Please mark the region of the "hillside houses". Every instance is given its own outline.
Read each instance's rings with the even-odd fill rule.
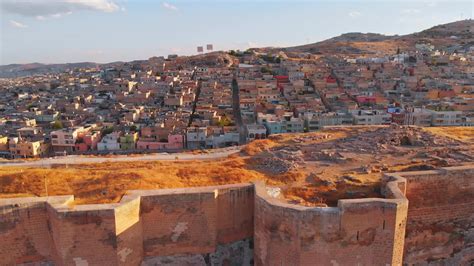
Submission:
[[[443,49],[426,43],[417,43],[412,49],[395,54],[369,54],[316,56],[304,53],[259,53],[250,51],[232,53],[234,65],[220,64],[215,61],[190,60],[186,57],[154,57],[147,60],[94,68],[75,69],[62,73],[1,80],[2,97],[0,101],[0,156],[10,158],[48,156],[71,154],[122,153],[167,151],[171,152],[189,149],[219,148],[235,145],[276,134],[315,131],[330,126],[403,124],[421,126],[472,126],[474,119],[474,82],[472,68],[473,48]]]

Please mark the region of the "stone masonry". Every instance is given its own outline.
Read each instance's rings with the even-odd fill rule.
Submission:
[[[386,197],[348,200],[339,200],[337,207],[308,207],[288,204],[278,199],[278,193],[269,193],[262,183],[193,188],[133,191],[126,194],[119,203],[109,204],[74,205],[74,196],[66,196],[5,199],[0,199],[0,265],[17,265],[33,263],[37,265],[250,265],[392,265],[410,264],[425,265],[468,265],[474,261],[474,165],[428,171],[387,174],[383,179],[382,194]]]

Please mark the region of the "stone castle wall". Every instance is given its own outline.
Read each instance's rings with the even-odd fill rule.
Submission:
[[[430,263],[434,265],[471,265],[474,261],[474,166],[454,167],[430,171],[410,172],[399,174],[406,179],[406,196],[409,201],[408,217],[406,230],[405,251],[405,262],[410,265]]]
[[[73,196],[9,199],[0,201],[0,265],[13,265],[32,262],[53,262],[57,265],[139,265],[146,257],[163,257],[180,254],[207,254],[214,253],[225,245],[253,238],[254,188],[252,184],[242,184],[225,186],[185,189],[173,189],[142,191],[130,191],[118,204],[102,204],[69,206],[73,201]],[[214,261],[232,259],[233,254],[220,254]]]
[[[283,203],[269,196],[263,186],[256,186],[255,217],[255,260],[257,265],[316,265],[369,265],[401,265],[403,252],[403,244],[408,203],[398,186],[398,182],[403,182],[403,179],[391,181],[391,198],[381,199],[339,200],[337,207],[324,208],[318,207],[306,207]]]
[[[262,183],[195,188],[131,191],[118,203],[112,204],[74,205],[74,196],[63,196],[32,198],[0,199],[0,265],[14,265],[33,262],[50,262],[56,265],[154,265],[166,264],[183,265],[250,265],[355,265],[400,265],[404,262],[422,264],[442,262],[446,264],[463,264],[473,260],[474,186],[473,166],[428,171],[392,174],[386,176],[382,185],[385,198],[375,199],[340,200],[337,207],[307,207],[287,204],[269,194]]]

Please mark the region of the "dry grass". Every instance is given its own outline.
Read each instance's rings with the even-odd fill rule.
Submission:
[[[127,190],[173,188],[203,186],[250,182],[256,180],[264,180],[273,185],[281,184],[285,177],[277,176],[269,176],[246,168],[246,164],[243,158],[239,157],[224,160],[212,161],[164,162],[136,162],[91,164],[73,165],[66,168],[62,166],[57,166],[51,169],[45,168],[0,168],[0,197],[37,196],[46,196],[46,189],[49,195],[74,195],[77,204],[118,202]]]
[[[272,140],[268,139],[262,139],[260,140],[256,140],[244,146],[241,151],[247,155],[252,156],[262,152],[263,151],[267,150],[279,144]]]
[[[241,183],[262,180],[269,185],[281,187],[287,200],[311,206],[322,204],[335,205],[338,199],[347,198],[376,197],[380,196],[378,191],[379,183],[382,172],[364,173],[360,168],[364,165],[380,165],[385,164],[388,171],[405,171],[407,167],[423,169],[428,164],[437,167],[436,162],[426,161],[415,162],[411,160],[419,151],[408,148],[398,147],[406,153],[402,156],[388,152],[378,155],[379,159],[374,159],[374,154],[365,152],[344,153],[350,158],[346,162],[306,161],[300,164],[297,169],[280,174],[272,174],[259,164],[257,158],[274,155],[268,150],[278,150],[285,147],[297,147],[304,152],[316,149],[341,142],[345,138],[366,131],[375,131],[378,127],[354,127],[350,128],[335,128],[313,133],[273,135],[268,139],[255,141],[243,147],[241,154],[234,154],[225,159],[200,161],[140,161],[130,162],[72,165],[67,166],[59,165],[52,168],[38,168],[0,167],[0,197],[14,197],[60,195],[74,195],[78,204],[118,202],[127,190],[192,187]],[[426,128],[426,130],[441,137],[450,137],[473,144],[474,128],[448,127],[450,128]],[[349,175],[356,181],[340,179],[345,175]]]
[[[75,195],[75,204],[104,203],[118,202],[127,190],[173,188],[207,186],[249,182],[257,180],[262,180],[272,186],[293,186],[303,183],[307,174],[301,171],[292,171],[280,174],[276,174],[254,169],[253,164],[253,156],[257,156],[266,150],[283,145],[292,145],[294,138],[306,136],[328,135],[325,133],[308,133],[310,134],[274,135],[269,139],[257,140],[243,147],[241,155],[233,154],[226,159],[210,161],[188,161],[182,162],[174,161],[142,161],[114,163],[108,162],[99,164],[59,165],[49,168],[34,167],[30,168],[10,167],[0,168],[0,197],[13,197],[59,195]],[[341,133],[331,133],[331,137],[323,138],[316,138],[315,141],[324,141],[347,135],[341,131]],[[201,153],[201,151],[196,151],[192,153]]]
[[[474,143],[474,127],[428,127],[423,129],[433,134],[441,136],[450,138],[468,143]]]

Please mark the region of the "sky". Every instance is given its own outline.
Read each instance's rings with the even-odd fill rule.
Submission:
[[[472,0],[348,0],[344,1],[334,0],[252,0],[189,0],[185,1],[135,0],[0,0],[0,65],[38,62],[42,63],[93,62],[103,63],[117,61],[130,61],[171,54],[187,55],[196,54],[196,47],[213,44],[215,50],[246,49],[253,47],[285,47],[317,42],[349,32],[372,32],[392,35],[397,34],[401,35],[420,31],[436,25],[473,17],[474,5]]]

